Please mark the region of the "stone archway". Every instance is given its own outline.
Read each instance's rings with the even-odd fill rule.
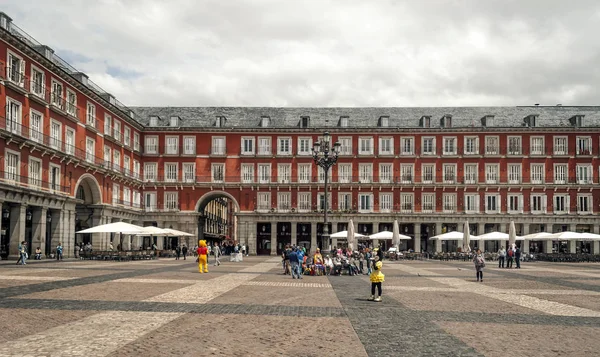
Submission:
[[[99,222],[94,222],[94,206],[102,204],[102,194],[101,187],[95,177],[90,174],[84,174],[79,179],[75,187],[76,209],[75,228],[75,232],[84,229],[95,226]],[[74,244],[77,244],[91,242],[92,236],[91,234],[76,234]]]
[[[240,240],[237,234],[237,229],[238,225],[237,220],[237,216],[233,213],[240,212],[240,207],[238,202],[230,193],[223,191],[212,191],[203,195],[198,201],[196,205],[195,211],[200,213],[198,217],[198,240],[203,240],[214,241],[218,240],[218,234],[205,234],[205,228],[211,224],[214,224],[214,217],[207,215],[207,208],[211,208],[211,203],[219,202],[226,209],[225,222],[224,224],[230,228],[229,234],[232,239]],[[227,222],[227,217],[230,217],[231,222]]]

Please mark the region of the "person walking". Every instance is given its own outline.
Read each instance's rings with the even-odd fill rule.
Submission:
[[[506,251],[503,246],[502,246],[498,252],[498,268],[504,268],[505,265]]]
[[[475,256],[474,255],[473,261],[475,266],[476,272],[477,282],[482,282],[483,280],[483,270],[485,266],[485,261],[480,249],[478,249]]]
[[[20,262],[21,264],[22,265],[26,265],[27,255],[27,245],[26,241],[22,241],[18,246],[19,255],[19,259],[18,259],[16,264],[19,265]]]
[[[183,259],[186,260],[187,252],[188,254],[188,249],[186,245],[184,244],[182,248]]]
[[[520,269],[521,253],[520,247],[517,246],[515,250],[515,254],[514,255],[516,264],[516,268],[519,269]]]
[[[175,249],[176,256],[176,260],[179,260],[180,259],[181,249],[180,245],[177,245]]]
[[[63,258],[63,248],[61,243],[59,242],[56,248],[56,255],[57,261],[61,261]]]
[[[297,248],[293,247],[291,251],[288,255],[289,257],[289,261],[291,268],[291,274],[293,279],[296,279],[296,275],[299,279],[301,279],[301,275],[299,270],[298,268],[299,262],[297,252]]]
[[[215,257],[215,261],[214,266],[219,266],[221,263],[219,257],[221,256],[221,252],[220,248],[216,242],[214,245],[213,252]]]
[[[370,274],[371,290],[371,295],[368,301],[382,302],[381,294],[382,296],[382,284],[384,281],[384,274],[381,272],[382,268],[382,263],[377,255],[374,260],[373,269],[372,273]],[[376,298],[375,296],[376,287],[377,289],[378,295]]]

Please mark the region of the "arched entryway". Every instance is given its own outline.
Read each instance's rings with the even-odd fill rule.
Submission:
[[[240,243],[240,238],[237,234],[237,217],[235,213],[240,211],[239,205],[236,199],[230,194],[224,191],[212,191],[203,195],[199,200],[196,207],[196,211],[199,212],[198,221],[198,240],[206,240],[208,244],[221,243],[224,239],[233,243]]]
[[[95,177],[89,174],[83,174],[77,182],[75,189],[76,205],[75,228],[75,232],[92,227],[98,223],[93,221],[94,211],[94,205],[98,205],[102,204],[102,195],[100,186]],[[76,234],[74,245],[86,244],[92,241],[92,234]]]

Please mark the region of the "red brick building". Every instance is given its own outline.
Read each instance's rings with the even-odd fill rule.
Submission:
[[[342,145],[339,160],[330,173],[330,194],[327,198],[332,232],[343,230],[351,217],[358,232],[368,234],[390,228],[397,218],[403,234],[417,237],[404,248],[430,251],[456,248],[448,243],[435,245],[427,238],[447,230],[463,230],[463,222],[468,219],[473,235],[493,230],[507,231],[507,224],[514,219],[519,234],[568,230],[598,233],[600,146],[600,107],[534,106],[529,107],[417,108],[127,108],[63,60],[15,26],[5,14],[0,14],[0,102],[6,109],[0,121],[0,191],[2,244],[3,254],[15,254],[18,242],[24,239],[48,252],[62,241],[70,255],[75,244],[89,239],[96,248],[104,248],[113,237],[106,235],[83,236],[73,233],[81,228],[119,220],[142,224],[154,224],[206,235],[227,236],[249,245],[251,254],[275,254],[285,243],[302,244],[312,249],[327,244],[320,241],[324,204],[323,172],[312,162],[312,146],[326,130]],[[598,243],[583,245],[573,242],[568,249],[588,249],[598,253]],[[125,249],[151,243],[138,238],[122,242]],[[158,240],[159,247],[170,243],[166,240]],[[525,241],[525,250],[535,244]]]

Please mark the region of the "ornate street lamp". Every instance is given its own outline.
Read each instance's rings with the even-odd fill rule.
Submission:
[[[315,142],[313,148],[313,158],[316,164],[323,169],[324,175],[324,224],[323,228],[322,239],[326,239],[329,244],[329,248],[331,251],[331,242],[329,234],[328,219],[328,174],[331,167],[337,162],[339,151],[341,145],[338,141],[331,145],[331,137],[329,133],[325,132],[321,141],[319,142]]]

